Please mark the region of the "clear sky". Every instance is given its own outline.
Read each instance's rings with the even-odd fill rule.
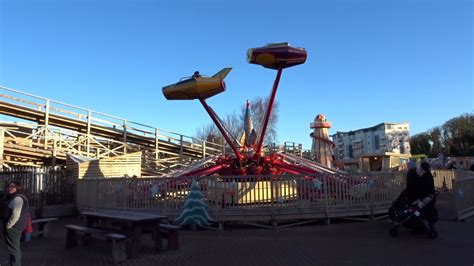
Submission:
[[[259,47],[271,42],[289,42],[308,51],[307,63],[284,70],[277,97],[279,104],[278,140],[299,142],[310,149],[309,124],[318,113],[323,113],[334,124],[330,132],[354,130],[384,122],[410,122],[412,135],[442,124],[448,119],[473,110],[473,5],[471,1],[448,0],[444,1],[339,1],[296,0],[190,1],[99,0],[91,1],[44,1],[0,0],[0,85],[165,129],[194,136],[196,129],[212,121],[198,101],[166,101],[160,89],[198,70],[203,74],[211,75],[224,67],[234,67],[226,79],[227,90],[207,101],[221,116],[239,110],[246,100],[269,95],[276,71],[246,63],[247,48]]]

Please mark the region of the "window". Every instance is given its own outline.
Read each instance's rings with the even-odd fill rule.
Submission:
[[[378,135],[376,135],[375,134],[374,139],[375,150],[379,150],[380,148],[380,140]]]

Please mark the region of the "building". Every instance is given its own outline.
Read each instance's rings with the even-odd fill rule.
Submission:
[[[338,132],[331,136],[335,144],[335,154],[336,160],[343,162],[346,170],[371,171],[381,171],[396,170],[403,166],[410,157],[409,130],[409,123],[382,123],[372,127],[346,132]]]

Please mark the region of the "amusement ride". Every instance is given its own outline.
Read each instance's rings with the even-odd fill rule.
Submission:
[[[283,69],[305,63],[307,56],[307,51],[303,48],[294,47],[286,43],[275,43],[261,47],[248,49],[247,58],[249,63],[258,65],[277,71],[276,76],[266,108],[261,130],[258,134],[252,129],[248,101],[245,116],[243,137],[240,142],[232,136],[226,126],[212,108],[207,104],[206,99],[225,91],[226,86],[224,80],[232,68],[225,68],[211,77],[203,77],[196,71],[193,76],[184,79],[174,84],[163,87],[163,94],[167,100],[199,100],[234,153],[230,155],[221,155],[203,159],[171,175],[176,176],[208,176],[217,174],[222,176],[239,175],[237,176],[259,175],[310,174],[327,173],[332,174],[342,172],[328,165],[304,159],[293,155],[276,152],[264,154],[263,148],[269,120],[274,104],[279,83]],[[319,137],[324,143],[328,141]]]

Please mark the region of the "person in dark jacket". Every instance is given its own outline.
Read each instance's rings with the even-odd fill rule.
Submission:
[[[426,162],[421,163],[419,171],[421,176],[419,186],[418,199],[422,199],[430,195],[435,195],[434,178],[430,169],[430,165]],[[430,234],[437,234],[435,229],[434,224],[438,219],[438,215],[437,211],[435,207],[435,200],[434,200],[424,207],[422,211],[423,216],[428,220],[429,226]]]
[[[410,203],[416,200],[416,194],[415,183],[419,180],[419,176],[417,170],[417,166],[415,162],[411,161],[407,164],[407,166],[408,170],[406,174],[406,186],[397,199],[396,199],[395,203],[398,207],[398,205],[408,201]]]
[[[399,210],[405,208],[409,204],[416,200],[416,187],[415,183],[419,181],[420,177],[417,171],[417,166],[415,162],[411,161],[407,165],[408,170],[406,174],[406,186],[405,188],[394,202],[392,206],[389,210],[389,216],[391,219],[395,219],[395,210]]]
[[[420,166],[419,172],[421,179],[418,185],[419,187],[419,193],[417,194],[418,198],[418,199],[422,199],[429,195],[434,195],[435,193],[434,182],[434,178],[432,174],[430,169],[430,165],[426,162],[422,162]]]
[[[415,162],[410,162],[408,165],[407,180],[407,186],[394,203],[389,213],[393,218],[394,208],[405,208],[407,204],[411,204],[417,200],[421,200],[430,195],[435,195],[434,183],[434,179],[431,173],[429,164],[425,162],[421,163],[420,168],[417,170]],[[424,207],[421,212],[424,218],[428,221],[430,237],[435,237],[437,234],[433,224],[437,221],[437,212],[434,205],[434,201],[433,201]],[[422,233],[426,232],[426,227],[417,219],[411,219],[403,224],[405,226],[413,230],[414,233]]]
[[[2,207],[3,213],[2,217],[3,219],[3,232],[5,241],[9,255],[10,265],[21,266],[21,259],[20,240],[22,233],[26,227],[29,213],[29,206],[27,198],[22,192],[22,187],[20,182],[12,181],[9,185],[3,208]]]

